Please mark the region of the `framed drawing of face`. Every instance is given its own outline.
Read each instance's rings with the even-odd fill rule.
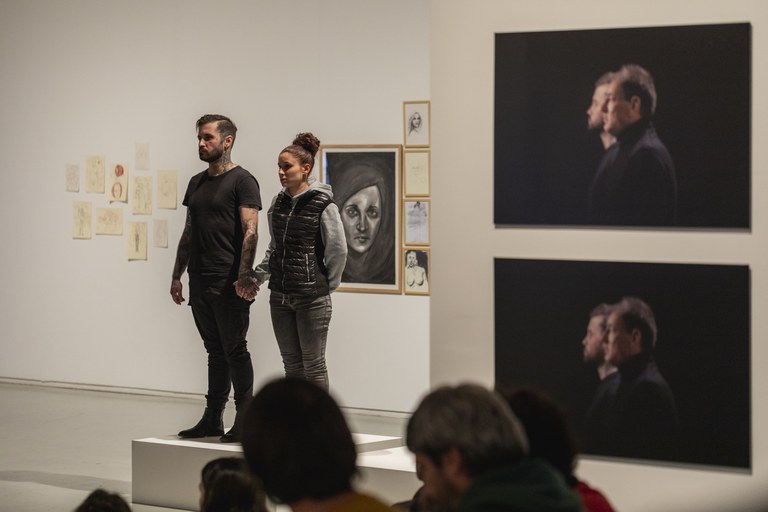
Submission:
[[[401,215],[401,169],[402,147],[398,145],[329,145],[320,147],[320,179],[331,186],[344,228],[348,251],[347,261],[339,291],[348,291],[382,293],[401,293],[400,235]]]
[[[430,117],[430,101],[404,101],[403,106],[404,138],[404,146],[408,148],[415,147],[430,147],[430,132],[431,128]]]

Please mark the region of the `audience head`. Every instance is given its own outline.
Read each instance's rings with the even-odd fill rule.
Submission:
[[[575,458],[578,452],[576,438],[574,431],[563,408],[551,398],[540,392],[530,389],[521,388],[501,393],[513,412],[523,425],[528,439],[530,456],[540,458],[546,461],[561,473],[568,481],[572,479],[572,474],[575,464]]]
[[[351,480],[356,474],[356,451],[351,433],[339,407],[330,395],[316,384],[298,378],[282,378],[266,384],[254,397],[246,413],[242,442],[244,454],[249,467],[256,476],[260,478],[268,496],[277,502],[290,504],[303,499],[324,500],[352,490]]]
[[[200,512],[267,512],[264,494],[258,481],[248,470],[245,460],[239,457],[223,457],[208,462],[201,471],[200,494]]]
[[[130,512],[130,508],[127,502],[118,494],[109,492],[103,489],[96,489],[88,495],[84,501],[75,509],[75,512]]]
[[[441,507],[449,507],[456,504],[473,479],[490,470],[503,467],[519,461],[527,453],[527,440],[521,424],[498,394],[481,386],[472,384],[463,384],[454,387],[446,386],[438,388],[424,397],[407,424],[407,447],[416,454],[417,474],[424,483],[423,497]]]

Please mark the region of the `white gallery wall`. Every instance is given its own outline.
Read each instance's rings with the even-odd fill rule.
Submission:
[[[247,1],[153,0],[111,1],[1,0],[0,11],[0,110],[3,119],[0,141],[6,169],[0,175],[0,236],[2,240],[0,377],[204,394],[206,377],[205,355],[188,306],[176,306],[169,296],[170,276],[186,209],[180,205],[189,178],[206,167],[197,159],[195,122],[202,113],[224,113],[240,127],[232,158],[257,176],[266,206],[279,189],[276,158],[298,131],[314,131],[325,144],[403,144],[402,101],[429,98],[429,46],[428,3],[420,1],[294,0]],[[428,386],[429,297],[336,292],[327,353],[332,390],[345,406],[407,412]],[[177,170],[179,208],[171,211],[154,208],[151,215],[132,215],[130,204],[122,206],[125,222],[149,222],[148,261],[127,261],[127,236],[93,235],[91,240],[73,240],[72,214],[74,201],[90,201],[94,209],[109,206],[103,195],[85,193],[85,161],[89,155],[103,155],[108,163],[126,163],[131,177],[152,175],[156,195],[158,170]],[[253,303],[249,339],[258,384],[283,372],[271,325],[266,291]],[[153,247],[153,220],[168,220],[169,248]],[[80,165],[80,193],[65,192],[65,165]],[[135,170],[136,143],[150,145],[150,171]],[[269,241],[265,214],[260,217],[259,261]]]
[[[704,511],[757,509],[756,503],[768,504],[768,411],[764,405],[768,387],[768,319],[764,313],[768,307],[768,206],[762,198],[768,197],[768,155],[764,141],[768,139],[768,101],[764,93],[768,84],[768,4],[762,1],[734,0],[729,2],[690,0],[633,2],[550,0],[539,1],[503,0],[472,2],[457,0],[435,0],[430,3],[432,120],[433,124],[433,240],[433,281],[430,360],[432,385],[469,379],[492,384],[494,371],[494,303],[493,260],[498,258],[750,265],[751,273],[752,442],[752,471],[742,472],[695,467],[583,460],[577,473],[603,490],[621,511]],[[752,227],[751,232],[529,228],[493,227],[494,33],[718,23],[750,22],[753,30],[752,135]],[[702,69],[702,81],[718,69]],[[728,340],[723,340],[723,358],[728,356]],[[729,98],[712,98],[712,102],[727,102]]]

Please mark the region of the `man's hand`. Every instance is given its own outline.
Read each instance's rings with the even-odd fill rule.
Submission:
[[[255,278],[250,275],[246,274],[244,275],[240,275],[238,279],[234,284],[237,295],[245,300],[253,300],[260,288]]]
[[[183,293],[183,285],[179,279],[173,279],[171,285],[170,292],[172,299],[177,305],[181,305],[185,300]]]

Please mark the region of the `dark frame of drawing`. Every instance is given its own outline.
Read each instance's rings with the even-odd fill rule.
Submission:
[[[319,164],[320,181],[331,185],[344,227],[348,249],[347,262],[338,291],[382,293],[401,293],[401,257],[400,246],[401,234],[402,190],[401,179],[402,145],[324,145],[320,147]]]
[[[494,223],[498,226],[558,226],[705,229],[749,230],[751,226],[751,105],[752,28],[749,23],[721,24],[495,34],[494,174]],[[666,186],[674,200],[674,218],[668,222],[645,214],[629,219],[625,216],[598,215],[601,197],[614,197],[620,206],[632,205],[632,212],[643,208],[634,204],[639,178],[652,173],[636,173],[611,190],[621,189],[625,194],[599,194],[597,174],[620,180],[621,159],[611,159],[600,139],[601,123],[588,130],[587,114],[598,79],[607,72],[617,70],[627,63],[642,66],[652,75],[658,99],[652,128],[671,156],[673,184]],[[615,172],[599,174],[598,169]],[[632,147],[626,139],[623,148]]]
[[[621,455],[620,449],[584,449],[585,456],[626,460],[646,460],[749,470],[751,466],[750,270],[743,265],[666,264],[548,260],[495,259],[495,380],[498,388],[531,387],[544,391],[566,408],[584,446],[592,433],[587,428],[597,390],[602,384],[594,363],[587,363],[583,342],[593,308],[601,303],[614,304],[627,296],[640,298],[650,306],[656,319],[658,338],[653,354],[659,370],[668,383],[676,404],[677,424],[675,441],[665,453]],[[606,446],[620,446],[631,439],[612,438],[618,430],[608,428],[605,434]]]

